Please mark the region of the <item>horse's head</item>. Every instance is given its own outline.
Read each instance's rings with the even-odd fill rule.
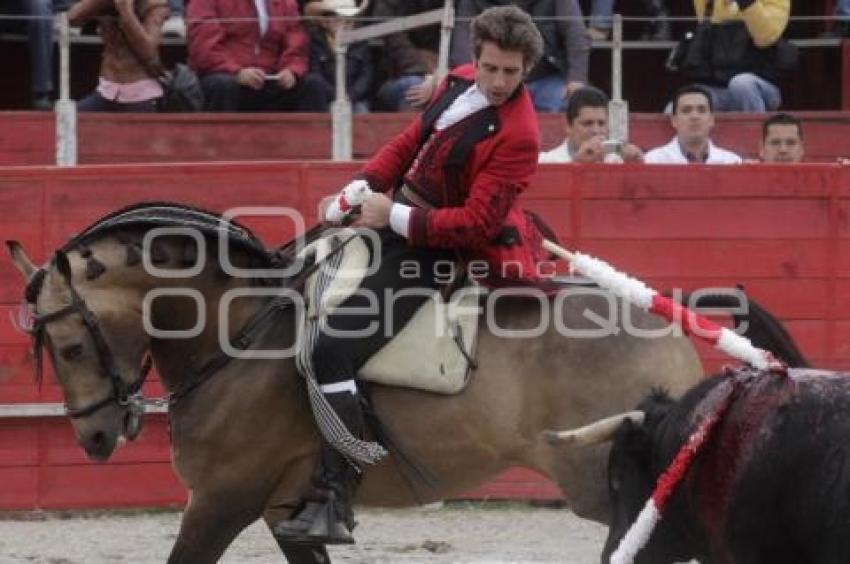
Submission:
[[[14,264],[27,280],[26,297],[33,314],[31,333],[33,338],[36,361],[36,375],[40,378],[40,354],[42,346],[46,347],[55,373],[64,393],[66,408],[73,425],[78,442],[91,459],[104,460],[111,455],[120,437],[133,438],[139,432],[140,410],[133,397],[139,390],[149,364],[142,362],[150,341],[143,329],[142,312],[138,290],[130,284],[116,284],[114,278],[122,273],[106,273],[112,251],[109,247],[97,249],[97,262],[93,263],[92,249],[57,251],[52,261],[43,267],[36,267],[18,242],[7,242]]]

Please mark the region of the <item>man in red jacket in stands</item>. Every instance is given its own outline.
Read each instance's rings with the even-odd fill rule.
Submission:
[[[187,44],[190,64],[199,74],[205,97],[205,109],[209,111],[286,111],[325,112],[327,108],[323,107],[321,85],[306,76],[309,66],[309,39],[299,19],[298,7],[295,0],[193,0],[188,4],[187,17],[189,21]]]
[[[489,267],[489,279],[497,283],[520,283],[537,279],[536,263],[546,259],[536,222],[519,208],[517,200],[536,170],[539,141],[537,117],[523,79],[542,54],[542,39],[530,16],[512,5],[488,9],[472,21],[474,63],[456,69],[440,88],[427,109],[365,164],[357,182],[367,181],[372,193],[366,197],[355,225],[375,229],[380,239],[380,267],[364,278],[359,291],[338,306],[349,314],[329,313],[311,355],[313,372],[327,402],[356,437],[363,438],[365,429],[355,377],[365,362],[397,333],[429,297],[419,290],[438,290],[437,274],[460,259],[467,262],[474,260]],[[314,479],[314,489],[292,519],[278,524],[273,530],[279,541],[327,544],[354,542],[350,532],[354,525],[351,501],[361,470],[327,444],[321,454],[321,465]],[[375,444],[366,463],[378,460],[384,451]],[[321,202],[318,212],[322,218],[337,195]]]

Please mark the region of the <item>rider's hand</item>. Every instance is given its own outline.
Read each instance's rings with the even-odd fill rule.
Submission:
[[[376,192],[367,196],[361,207],[361,215],[354,223],[355,226],[369,227],[375,229],[379,229],[389,225],[390,213],[393,203],[385,194]]]
[[[318,205],[317,216],[320,222],[324,224],[328,224],[329,223],[326,217],[327,213],[327,210],[331,204],[333,202],[339,197],[338,194],[332,194],[321,199]]]

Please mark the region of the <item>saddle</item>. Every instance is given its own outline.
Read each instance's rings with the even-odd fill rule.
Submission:
[[[390,386],[408,387],[443,394],[456,394],[463,390],[468,382],[476,348],[480,313],[479,300],[486,290],[473,283],[457,289],[448,300],[435,290],[399,333],[365,363],[358,374],[361,379]],[[317,263],[328,262],[306,279],[304,290],[306,305],[300,329],[303,335],[307,330],[308,324],[327,316],[357,289],[369,269],[370,253],[365,240],[353,229],[344,228],[330,231],[308,245],[299,254],[301,258],[311,258]]]

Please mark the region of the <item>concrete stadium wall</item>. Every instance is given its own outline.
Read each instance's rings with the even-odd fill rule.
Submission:
[[[553,165],[542,167],[523,200],[555,227],[562,244],[605,258],[614,265],[660,289],[745,285],[749,293],[782,319],[803,350],[818,367],[850,369],[850,168],[832,165],[708,167],[586,166]],[[302,211],[310,223],[319,197],[342,186],[357,169],[357,164],[281,162],[89,166],[68,169],[45,167],[0,168],[0,228],[5,239],[19,239],[35,261],[43,261],[69,237],[111,210],[142,200],[175,200],[219,211],[238,206],[289,206]],[[152,415],[139,441],[121,449],[107,464],[91,464],[75,444],[69,422],[63,418],[0,418],[0,509],[182,505],[186,494],[170,469],[166,418]],[[32,386],[28,337],[16,329],[11,321],[22,299],[23,282],[7,258],[0,262],[0,403],[58,402],[62,396],[48,369],[42,388]],[[557,498],[557,489],[529,471],[514,470],[468,495],[472,497]],[[294,235],[293,226],[272,217],[240,218],[272,246]],[[727,361],[700,344],[707,369],[712,371]],[[162,388],[155,378],[146,387],[146,395],[161,395]]]

